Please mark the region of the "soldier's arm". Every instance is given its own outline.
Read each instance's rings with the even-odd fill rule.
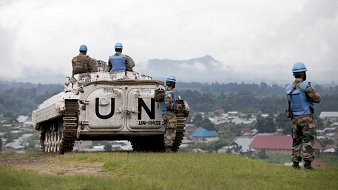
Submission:
[[[321,100],[321,98],[318,92],[316,91],[315,90],[311,85],[308,85],[306,89],[305,90],[306,93],[308,97],[311,101],[315,103],[319,103]]]
[[[110,58],[108,61],[108,70],[107,70],[109,73],[112,68],[112,63],[110,62]]]
[[[76,60],[75,56],[72,60],[72,77],[74,77],[74,73],[75,63],[75,58]]]
[[[135,63],[131,57],[127,55],[125,55],[126,59],[126,70],[129,71],[133,71],[133,67],[135,66]]]
[[[172,100],[173,98],[172,99],[172,94],[167,94],[164,99],[165,103],[166,106],[168,110],[173,110],[174,109],[174,105]]]

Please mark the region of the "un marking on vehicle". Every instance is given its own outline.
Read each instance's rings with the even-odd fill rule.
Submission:
[[[143,110],[145,111],[149,118],[150,119],[154,120],[155,118],[155,101],[152,97],[150,103],[151,101],[150,109],[142,98],[138,98],[138,115],[139,125],[160,125],[161,123],[161,121],[141,121],[142,117],[142,114]],[[100,112],[100,98],[96,98],[95,101],[95,112],[97,117],[101,119],[108,119],[112,117],[114,115],[115,111],[115,98],[110,98],[110,113],[105,115],[102,115]]]

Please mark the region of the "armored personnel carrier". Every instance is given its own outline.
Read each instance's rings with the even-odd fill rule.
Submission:
[[[75,140],[130,140],[134,151],[164,151],[164,145],[163,139],[164,131],[159,103],[154,101],[154,91],[159,88],[164,88],[162,81],[154,80],[151,77],[134,72],[116,72],[114,73],[106,72],[105,63],[99,63],[97,72],[80,74],[65,78],[64,91],[57,94],[46,100],[41,104],[32,113],[33,127],[41,133],[40,139],[41,147],[43,152],[57,152],[62,153],[72,151]],[[188,104],[180,99],[178,103],[182,104],[183,110],[178,113],[177,133],[172,150],[177,151],[182,141],[184,133],[185,119],[188,114]]]

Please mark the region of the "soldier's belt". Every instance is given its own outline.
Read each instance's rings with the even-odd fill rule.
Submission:
[[[306,114],[302,115],[294,115],[294,119],[296,117],[300,118],[305,117],[313,117],[313,114]]]

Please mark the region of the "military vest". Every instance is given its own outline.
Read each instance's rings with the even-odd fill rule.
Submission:
[[[292,85],[288,85],[286,88],[286,92],[291,105],[291,108],[293,115],[299,116],[300,115],[313,114],[313,103],[307,98],[305,93],[304,93],[306,88],[309,84],[309,82],[303,81],[298,87],[294,88],[293,87]]]
[[[166,114],[168,111],[170,112],[174,112],[174,110],[169,110],[167,108],[165,100],[164,101],[160,103],[160,107],[162,112],[162,115]],[[174,95],[174,91],[173,90],[167,91],[166,89],[165,93],[165,97],[170,94],[172,95],[172,99],[171,99],[170,103],[175,104],[176,102]]]
[[[111,71],[124,71],[126,70],[125,59],[125,55],[122,54],[118,55],[117,56],[116,54],[111,56],[110,55],[109,60],[112,65],[112,67]]]

